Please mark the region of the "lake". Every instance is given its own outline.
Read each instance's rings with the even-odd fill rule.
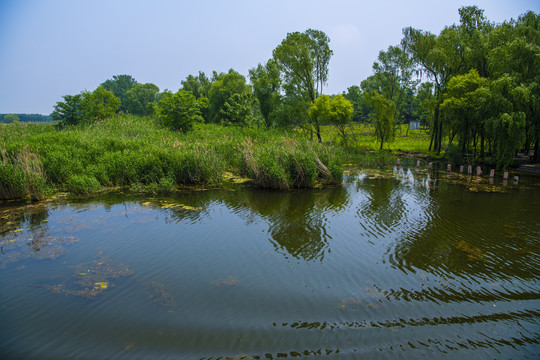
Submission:
[[[309,358],[353,359],[420,358],[535,358],[540,352],[540,177],[520,177],[519,182],[483,179],[436,171],[396,168],[387,170],[349,170],[341,187],[283,192],[265,191],[232,182],[220,189],[200,189],[167,196],[151,196],[116,192],[79,199],[58,198],[32,205],[3,204],[0,208],[0,359],[254,359]]]

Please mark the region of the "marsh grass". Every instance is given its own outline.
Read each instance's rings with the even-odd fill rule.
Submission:
[[[0,199],[15,199],[29,196],[34,199],[42,198],[48,186],[54,189],[67,191],[77,194],[86,194],[104,187],[130,187],[136,189],[148,189],[153,192],[173,191],[176,185],[216,185],[221,183],[225,171],[253,178],[256,185],[264,188],[281,189],[311,187],[317,182],[335,183],[340,182],[343,170],[341,150],[330,145],[320,145],[305,139],[297,139],[294,134],[279,130],[267,130],[202,124],[195,126],[194,130],[186,134],[174,132],[163,128],[151,118],[122,115],[94,123],[59,129],[50,124],[25,124],[0,126],[0,148],[2,152],[2,161],[0,165]]]
[[[40,200],[47,195],[48,189],[44,175],[42,164],[39,157],[36,153],[30,152],[28,146],[24,146],[16,152],[9,152],[4,149],[0,149],[1,158],[0,165],[0,199],[5,200],[29,198],[32,200]]]

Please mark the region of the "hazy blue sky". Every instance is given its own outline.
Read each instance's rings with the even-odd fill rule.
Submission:
[[[334,53],[330,63],[329,81],[324,93],[340,93],[352,85],[357,85],[372,73],[372,64],[380,51],[401,41],[403,27],[412,26],[439,34],[444,26],[459,22],[458,8],[465,5],[476,5],[485,10],[488,20],[499,22],[517,17],[528,10],[540,12],[540,0],[457,0],[363,1],[341,0],[323,1],[315,0],[305,1],[285,0],[260,1],[254,0],[239,1],[93,0],[0,0],[0,113],[50,113],[55,103],[67,94],[76,94],[84,90],[93,90],[102,82],[116,74],[130,74],[140,83],[152,82],[162,89],[177,90],[187,75],[203,71],[210,75],[213,70],[220,72],[233,68],[246,76],[249,69],[270,58],[273,50],[289,32],[302,31],[311,28],[322,30],[329,35]]]

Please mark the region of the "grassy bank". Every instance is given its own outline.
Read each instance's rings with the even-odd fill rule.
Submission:
[[[78,194],[86,194],[106,187],[127,186],[136,189],[149,189],[155,191],[169,191],[180,185],[219,184],[225,171],[231,172],[236,175],[251,178],[256,185],[265,188],[282,189],[312,187],[317,183],[339,183],[343,172],[342,153],[339,148],[327,144],[322,145],[283,131],[200,125],[188,134],[172,132],[159,126],[150,118],[122,115],[97,123],[58,130],[49,124],[24,124],[0,126],[0,199],[43,198],[51,191],[60,190]]]
[[[430,134],[423,130],[411,131],[407,132],[407,123],[396,128],[394,141],[384,143],[383,150],[379,150],[381,144],[376,139],[374,126],[352,123],[346,130],[345,140],[334,126],[325,126],[321,127],[321,132],[323,143],[330,144],[343,150],[345,163],[369,167],[373,167],[389,165],[395,163],[396,157],[410,154],[435,157],[435,154],[429,152]],[[298,128],[296,132],[301,136],[307,139],[311,138],[310,132]]]

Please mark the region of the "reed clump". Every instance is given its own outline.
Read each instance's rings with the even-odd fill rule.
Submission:
[[[337,184],[341,182],[343,171],[340,152],[335,150],[331,152],[324,146],[304,140],[299,140],[288,138],[282,138],[278,140],[260,144],[255,140],[248,138],[241,145],[239,149],[242,156],[242,166],[241,171],[242,175],[253,178],[256,185],[262,188],[285,190],[292,188],[311,188],[317,183]]]
[[[0,163],[0,200],[6,200],[30,198],[32,200],[41,200],[46,196],[49,190],[45,178],[42,164],[39,155],[29,151],[28,145],[24,145],[17,153],[10,153],[4,149],[0,149],[1,160]]]

